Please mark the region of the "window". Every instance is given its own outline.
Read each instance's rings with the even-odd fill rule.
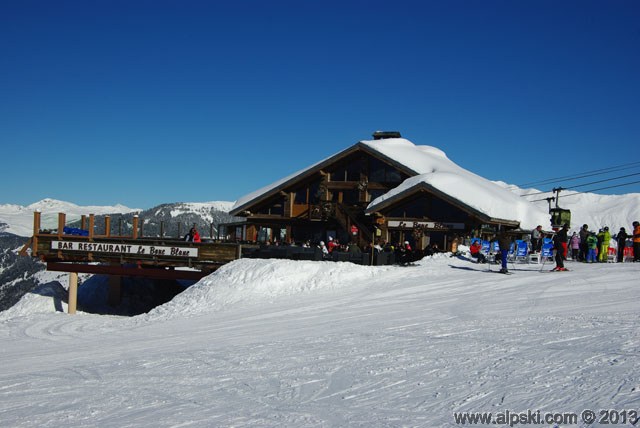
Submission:
[[[369,181],[373,182],[382,183],[398,183],[402,181],[407,177],[395,168],[390,166],[375,158],[371,158],[369,164]]]

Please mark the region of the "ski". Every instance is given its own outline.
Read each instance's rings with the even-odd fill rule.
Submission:
[[[494,273],[506,275],[512,275],[513,273],[509,271],[507,272],[502,272],[498,270],[485,270],[484,272]]]

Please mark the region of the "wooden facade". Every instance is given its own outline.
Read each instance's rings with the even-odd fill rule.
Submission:
[[[418,186],[405,193],[391,199],[374,210],[368,209],[372,201],[394,189],[409,178],[418,175],[415,171],[371,149],[365,144],[360,143],[274,186],[267,191],[235,206],[230,214],[247,218],[245,222],[226,225],[225,232],[227,238],[241,241],[258,242],[272,241],[285,243],[316,242],[334,237],[343,242],[356,241],[363,249],[379,240],[394,243],[409,241],[416,248],[422,248],[430,242],[438,243],[443,249],[455,235],[467,235],[476,230],[500,224],[516,227],[518,222],[490,218],[441,192],[428,186]]]

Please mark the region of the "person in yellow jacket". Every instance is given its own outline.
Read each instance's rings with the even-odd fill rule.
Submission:
[[[598,256],[599,262],[607,262],[609,246],[610,245],[611,235],[608,227],[604,227],[602,231],[598,234],[598,238],[601,238],[601,244],[599,250]]]
[[[633,230],[633,242],[634,262],[639,262],[640,260],[640,224],[638,221],[634,221],[633,224],[634,229]]]

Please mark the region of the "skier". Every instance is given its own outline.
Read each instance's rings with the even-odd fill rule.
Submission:
[[[553,236],[553,242],[555,254],[556,267],[553,268],[552,271],[564,271],[568,270],[564,266],[564,253],[566,246],[566,231],[564,227],[561,231],[565,231],[564,236],[565,237],[561,236],[560,232]],[[562,240],[565,239],[565,241]]]
[[[587,258],[588,248],[587,243],[587,239],[590,234],[587,223],[586,225],[585,223],[580,230],[579,232],[580,242],[580,260],[584,262],[586,262]]]
[[[592,263],[596,262],[596,252],[598,240],[594,232],[590,232],[586,238],[587,252],[585,262]]]
[[[621,264],[624,260],[624,252],[628,235],[624,227],[621,227],[619,232],[618,233],[616,238],[617,244],[617,262]]]
[[[571,251],[572,256],[572,260],[576,261],[579,257],[579,253],[580,245],[581,244],[579,235],[575,232],[574,232],[570,240],[570,244],[572,252]]]
[[[599,262],[607,262],[609,246],[611,238],[611,235],[608,227],[604,227],[602,231],[598,234],[598,238],[601,238],[601,241],[599,251]]]
[[[500,249],[501,263],[502,266],[499,272],[501,273],[508,274],[507,261],[508,254],[511,244],[511,240],[504,229],[502,229],[497,236],[492,239],[491,242],[497,241]]]
[[[569,226],[566,222],[560,231],[557,232],[555,236],[558,237],[560,243],[562,247],[561,256],[562,254],[563,260],[566,260],[567,255],[568,239],[568,234]]]
[[[634,229],[633,230],[633,249],[634,257],[633,261],[635,262],[639,262],[640,260],[640,224],[638,221],[634,221],[633,224]]]

